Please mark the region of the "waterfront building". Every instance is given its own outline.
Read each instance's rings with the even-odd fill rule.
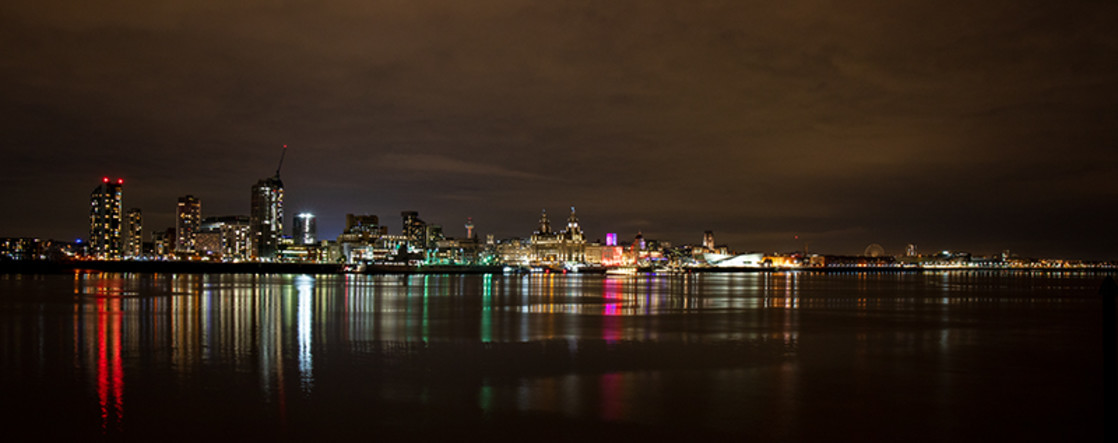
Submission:
[[[707,266],[719,268],[757,268],[774,265],[774,257],[767,257],[763,254],[754,252],[734,255],[724,254],[711,252],[702,255],[703,261]],[[776,258],[783,264],[782,258]]]
[[[90,232],[89,236],[90,254],[98,258],[120,258],[122,254],[122,197],[123,179],[118,179],[112,182],[108,177],[104,177],[101,184],[92,191],[90,202]]]
[[[550,264],[558,261],[558,250],[559,238],[551,229],[549,218],[545,208],[541,212],[537,227],[530,239],[531,252],[530,257],[530,261],[544,264]]]
[[[199,231],[201,220],[201,201],[192,195],[186,195],[178,199],[176,211],[176,228],[175,253],[181,255],[189,255],[195,252],[196,235]]]
[[[293,235],[296,245],[312,245],[317,242],[316,225],[316,219],[313,213],[301,213],[296,215],[294,222],[294,230]]]
[[[284,248],[276,255],[280,261],[291,263],[321,263],[327,261],[329,254],[329,247],[323,247],[317,243],[305,244],[298,243]]]
[[[45,258],[46,245],[37,238],[19,237],[13,238],[0,238],[0,261],[12,260],[16,261],[37,260]]]
[[[424,236],[423,238],[424,244],[423,248],[428,249],[432,249],[437,248],[440,241],[446,240],[446,236],[444,234],[442,226],[437,224],[432,224],[424,226]]]
[[[713,251],[716,249],[713,231],[709,230],[704,232],[703,237],[703,247],[709,251]]]
[[[220,231],[210,230],[201,230],[195,234],[195,250],[196,254],[203,257],[207,257],[220,260],[222,257],[222,236]]]
[[[249,258],[251,251],[250,217],[242,215],[207,217],[202,221],[197,239],[196,247],[199,254],[216,258],[226,261],[239,261]]]
[[[585,261],[585,251],[586,243],[584,234],[580,226],[575,209],[572,205],[566,229],[560,232],[553,232],[546,211],[542,210],[537,229],[531,238],[532,262],[543,265],[554,265],[570,263],[581,263]]]
[[[261,179],[252,187],[250,221],[249,225],[251,244],[250,257],[256,259],[270,259],[274,257],[278,248],[283,232],[283,225],[284,215],[283,210],[284,188],[277,169],[277,174],[272,177]]]
[[[613,247],[603,245],[597,241],[586,245],[584,249],[584,259],[583,263],[591,265],[602,265],[603,263],[604,253]]]
[[[127,238],[125,256],[131,258],[138,258],[143,256],[143,236],[142,232],[143,226],[143,218],[142,211],[138,208],[130,208],[127,213]]]
[[[529,266],[532,259],[533,251],[530,240],[514,239],[505,239],[500,241],[495,245],[496,255],[501,262],[511,266]]]
[[[623,262],[627,264],[634,264],[640,266],[652,266],[665,264],[668,260],[665,256],[664,251],[670,250],[672,246],[670,242],[648,239],[644,237],[642,232],[638,232],[634,239],[628,246],[624,253]]]
[[[485,254],[482,246],[478,242],[472,219],[468,218],[465,225],[466,237],[461,239],[447,238],[444,234],[441,225],[427,225],[427,238],[428,244],[426,252],[425,262],[429,264],[477,264],[489,260],[489,254]]]
[[[162,241],[162,231],[154,230],[150,233],[151,237],[151,243],[152,247],[151,252],[152,257],[156,258],[160,258],[165,254],[164,245]]]
[[[357,263],[408,262],[418,260],[422,258],[419,254],[413,254],[408,252],[409,239],[402,235],[394,235],[384,234],[375,238],[372,242],[350,243],[339,243],[339,251],[347,263]]]
[[[170,227],[163,231],[152,231],[152,239],[154,255],[157,258],[166,258],[172,254],[174,249],[175,236],[175,228]]]
[[[402,223],[402,235],[407,238],[411,248],[416,249],[424,249],[427,245],[427,225],[423,220],[419,219],[417,211],[401,211]]]
[[[340,258],[344,257],[345,261],[351,263],[372,260],[376,254],[374,251],[377,240],[381,237],[387,235],[387,227],[379,225],[379,217],[371,214],[346,214],[346,226],[344,231],[338,236],[335,256]]]
[[[240,260],[249,259],[251,252],[251,235],[248,217],[241,216],[244,220],[238,219],[238,223],[227,223],[221,226],[220,230],[221,234],[222,255],[223,259],[230,260]]]
[[[620,266],[625,264],[625,259],[624,248],[615,244],[616,245],[607,245],[601,247],[600,256],[600,263],[605,266]]]
[[[378,216],[374,215],[364,215],[346,214],[346,228],[337,240],[340,243],[345,243],[374,242],[379,236],[387,234],[387,227],[380,226]]]

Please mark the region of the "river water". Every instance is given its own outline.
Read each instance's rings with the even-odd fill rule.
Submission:
[[[956,271],[900,274],[749,273],[619,277],[595,275],[217,275],[80,273],[59,275],[0,275],[0,386],[5,404],[0,432],[23,439],[73,439],[185,440],[227,438],[303,440],[408,440],[577,441],[721,438],[760,441],[1096,441],[1102,432],[1101,274]]]

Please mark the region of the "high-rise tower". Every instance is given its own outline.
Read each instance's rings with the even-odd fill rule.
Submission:
[[[252,188],[252,203],[250,217],[250,233],[252,237],[252,257],[257,258],[269,258],[273,257],[277,249],[283,230],[283,199],[284,189],[282,181],[277,177],[272,177],[259,180]]]
[[[252,187],[250,221],[250,232],[252,244],[251,258],[270,258],[274,257],[283,234],[283,206],[284,186],[280,178],[280,173],[287,146],[284,144],[284,150],[275,174],[273,177],[261,179]]]
[[[423,220],[419,219],[417,211],[401,211],[402,223],[402,233],[412,245],[418,248],[425,248],[427,243],[426,232],[427,225]]]
[[[300,213],[295,216],[294,223],[293,236],[296,244],[301,245],[311,245],[317,243],[316,226],[316,219],[314,214],[308,213]]]
[[[91,194],[90,223],[89,241],[92,254],[99,258],[120,258],[122,254],[122,191],[123,179],[112,181],[107,177],[103,177],[101,184],[94,189]]]
[[[143,217],[140,208],[132,208],[127,211],[127,223],[128,221],[126,246],[124,256],[135,258],[143,256]]]
[[[176,211],[176,231],[175,252],[179,254],[190,254],[196,252],[196,236],[199,230],[201,222],[201,201],[192,195],[187,195],[178,199]]]

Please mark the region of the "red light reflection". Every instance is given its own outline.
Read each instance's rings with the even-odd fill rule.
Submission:
[[[100,407],[102,432],[121,431],[121,424],[123,417],[123,392],[124,384],[121,354],[121,308],[119,299],[109,299],[99,298],[96,303],[97,313],[97,357],[97,393]]]

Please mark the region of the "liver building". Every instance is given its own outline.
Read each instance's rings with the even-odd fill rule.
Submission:
[[[572,205],[567,225],[563,231],[553,232],[547,214],[546,209],[542,211],[538,228],[531,237],[531,262],[538,265],[559,265],[567,263],[584,263],[585,257],[586,241],[578,221],[575,209]]]

